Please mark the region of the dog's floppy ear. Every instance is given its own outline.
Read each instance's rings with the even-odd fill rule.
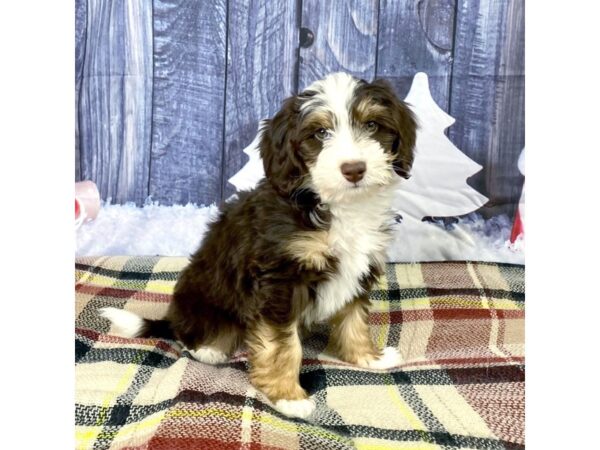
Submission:
[[[393,163],[394,171],[400,176],[407,179],[410,178],[410,173],[414,159],[414,149],[416,141],[416,131],[418,127],[415,116],[406,103],[398,99],[391,86],[387,81],[381,79],[373,81],[372,86],[376,86],[384,96],[386,105],[389,109],[390,116],[388,125],[396,132],[397,136],[393,144],[392,150],[395,156]]]
[[[281,195],[288,196],[301,185],[306,172],[306,168],[303,161],[299,156],[298,151],[299,142],[295,140],[297,133],[297,123],[299,115],[297,97],[292,97],[285,100],[283,107],[272,119],[263,122],[262,133],[259,150],[263,162],[266,178]]]

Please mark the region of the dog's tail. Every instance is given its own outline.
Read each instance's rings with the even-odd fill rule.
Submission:
[[[142,318],[131,312],[117,308],[107,307],[99,309],[100,316],[109,320],[114,325],[114,329],[120,336],[131,338],[145,338],[152,337],[175,340],[175,336],[168,320],[151,320]]]

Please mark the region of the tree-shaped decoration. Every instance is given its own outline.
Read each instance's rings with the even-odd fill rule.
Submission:
[[[236,191],[249,190],[254,188],[259,181],[264,177],[264,167],[258,150],[262,126],[262,121],[259,125],[259,130],[253,141],[242,151],[249,156],[249,161],[235,174],[227,181],[236,187]]]
[[[442,217],[458,216],[470,213],[485,204],[489,200],[467,184],[466,179],[483,168],[459,150],[444,134],[444,130],[454,123],[455,119],[444,112],[435,102],[430,93],[427,75],[421,72],[415,75],[411,88],[405,100],[416,115],[419,125],[416,143],[415,157],[410,179],[400,183],[393,204],[403,217],[407,215],[420,220],[425,216]]]

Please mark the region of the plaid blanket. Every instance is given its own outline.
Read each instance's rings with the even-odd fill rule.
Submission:
[[[178,273],[188,261],[184,258],[146,257],[84,257],[76,260],[76,444],[78,449],[413,449],[524,449],[524,268],[518,265],[465,262],[390,264],[372,296],[373,306],[370,318],[373,336],[379,346],[398,346],[404,362],[398,370],[368,371],[344,363],[326,354],[327,328],[318,328],[305,340],[301,384],[317,400],[317,410],[308,422],[286,418],[270,407],[264,396],[248,383],[248,367],[243,348],[228,363],[212,366],[197,362],[175,342],[155,339],[124,339],[111,334],[109,322],[98,316],[97,309],[106,306],[124,308],[149,318],[160,318],[166,310]]]

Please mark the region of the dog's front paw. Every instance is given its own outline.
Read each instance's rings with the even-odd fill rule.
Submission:
[[[276,410],[289,417],[295,417],[299,418],[304,419],[311,415],[314,411],[316,407],[316,404],[313,398],[307,398],[309,399],[293,400],[288,400],[282,399],[278,400],[274,403],[274,407]]]
[[[401,356],[397,348],[391,347],[387,347],[383,349],[381,356],[377,359],[372,360],[368,362],[368,367],[374,369],[387,369],[399,366],[402,361]]]

